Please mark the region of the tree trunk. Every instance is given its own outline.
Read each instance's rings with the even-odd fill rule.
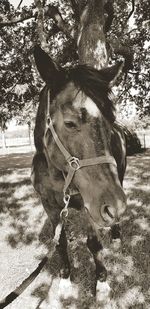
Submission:
[[[6,150],[6,144],[5,131],[2,129],[1,133],[2,131],[2,149],[5,150]]]
[[[78,46],[79,62],[82,64],[87,64],[99,69],[103,67],[107,66],[108,60],[104,30],[105,23],[104,14],[104,0],[89,0],[81,15],[80,22],[80,24],[78,34]]]
[[[32,123],[28,122],[28,130],[29,142],[30,146],[32,146],[31,135],[31,124]]]
[[[37,27],[38,33],[42,48],[46,51],[48,52],[49,51],[47,42],[46,41],[46,35],[44,31],[44,13],[41,0],[34,0],[35,6],[36,6],[38,10],[37,23]]]
[[[1,119],[0,123],[2,138],[2,149],[5,150],[6,150],[6,144],[5,131],[6,127],[5,126],[5,121],[4,123],[3,119]]]

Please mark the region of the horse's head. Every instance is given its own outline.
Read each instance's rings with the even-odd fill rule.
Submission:
[[[71,155],[82,160],[91,158],[94,160],[98,157],[104,156],[108,157],[112,156],[111,143],[111,135],[112,125],[115,119],[114,108],[110,86],[116,78],[121,67],[120,63],[112,67],[98,71],[92,68],[84,66],[79,66],[66,71],[58,67],[44,51],[43,52],[38,46],[35,50],[35,59],[37,67],[41,75],[47,86],[42,93],[43,107],[43,115],[46,114],[47,106],[50,113],[56,133],[63,145]],[[114,164],[108,163],[99,163],[94,165],[88,165],[78,169],[75,173],[71,183],[81,194],[87,212],[92,221],[99,227],[112,225],[120,216],[124,212],[126,203],[125,195],[120,184],[118,176],[117,168]],[[55,168],[67,175],[69,167],[65,158],[52,137],[51,133],[47,132],[46,136],[47,146],[47,151],[49,159]],[[50,111],[48,104],[48,89],[50,89]]]

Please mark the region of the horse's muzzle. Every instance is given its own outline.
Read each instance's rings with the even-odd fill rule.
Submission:
[[[92,204],[87,203],[84,205],[90,221],[94,225],[96,229],[100,229],[106,227],[110,227],[116,223],[119,223],[119,221],[122,221],[122,217],[126,209],[126,198],[124,193],[122,196],[122,199],[113,199],[111,200],[106,202],[95,205],[90,205]]]

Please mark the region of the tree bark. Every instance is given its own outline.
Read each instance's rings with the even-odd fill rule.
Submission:
[[[6,150],[6,143],[5,132],[6,126],[5,128],[5,123],[2,118],[0,121],[1,132],[2,136],[2,149],[5,150]]]
[[[5,132],[6,131],[2,130],[2,149],[5,150],[6,150],[6,145]]]
[[[47,42],[46,41],[46,35],[44,31],[44,13],[41,1],[39,0],[34,0],[35,6],[36,6],[38,10],[37,23],[37,27],[38,33],[42,48],[46,51],[48,52],[49,51]]]
[[[103,0],[89,0],[82,13],[80,18],[80,22],[78,34],[78,48],[79,60],[80,64],[84,64],[84,63],[92,66],[98,69],[107,66],[108,60],[104,30],[105,23],[104,12],[104,7],[105,1]]]
[[[29,120],[28,125],[28,131],[29,141],[30,147],[32,145],[31,138],[31,124]]]

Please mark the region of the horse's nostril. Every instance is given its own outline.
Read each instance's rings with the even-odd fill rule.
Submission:
[[[116,212],[115,208],[110,205],[108,205],[104,204],[101,208],[101,215],[103,219],[105,222],[109,222],[114,221],[114,220],[116,216]]]

